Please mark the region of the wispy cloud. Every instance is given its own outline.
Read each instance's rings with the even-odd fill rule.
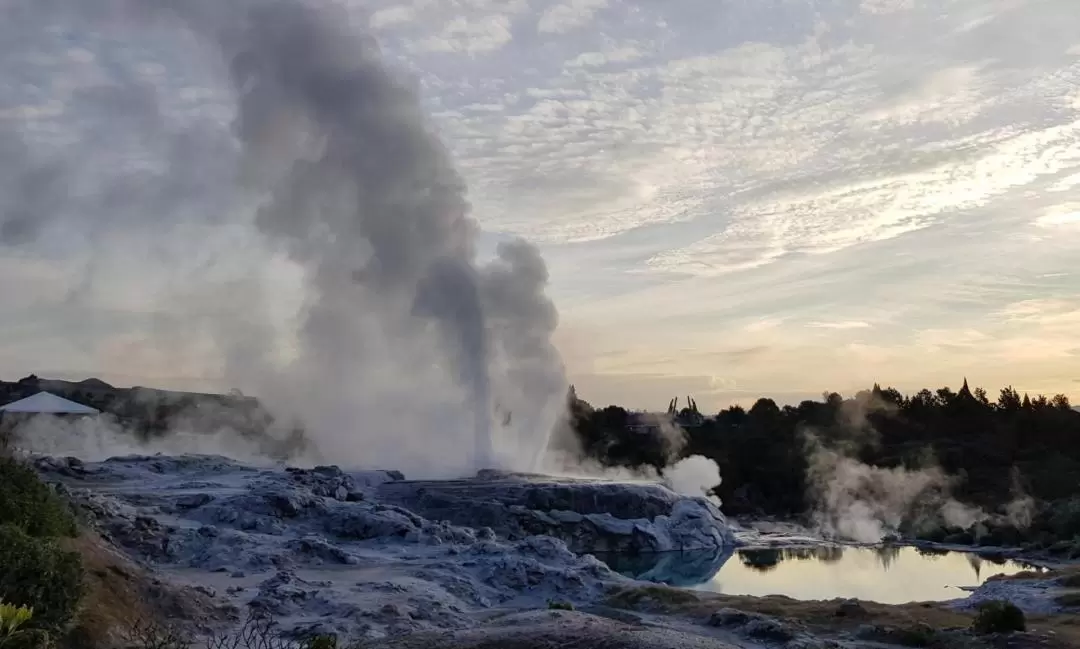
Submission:
[[[870,323],[863,321],[844,321],[826,322],[819,321],[809,323],[808,326],[821,329],[848,330],[872,328]]]
[[[563,33],[583,27],[590,22],[595,12],[608,6],[608,0],[567,0],[556,3],[542,13],[537,24],[537,30],[542,33]]]

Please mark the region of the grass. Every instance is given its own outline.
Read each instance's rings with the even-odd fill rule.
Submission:
[[[200,593],[179,592],[175,589],[154,584],[153,576],[118,552],[92,532],[86,531],[79,536],[64,542],[65,547],[80,554],[84,566],[86,591],[69,638],[71,645],[89,649],[115,646],[122,640],[125,633],[140,621],[149,619],[212,620],[220,617]]]
[[[882,641],[901,646],[952,649],[958,636],[971,628],[976,616],[970,613],[954,610],[932,602],[891,605],[859,601],[866,615],[846,616],[836,614],[843,600],[823,601],[802,601],[783,596],[751,597],[685,591],[652,585],[622,588],[610,593],[607,602],[612,607],[632,610],[646,607],[661,608],[665,613],[683,615],[706,621],[717,609],[726,608],[764,615],[800,624],[809,632],[820,635],[868,633],[867,641]],[[1048,640],[1037,645],[1041,647],[1080,647],[1080,615],[1065,613],[1050,615],[1029,615],[1026,620],[1027,629]],[[968,635],[972,647],[992,646],[993,635],[979,641]],[[1038,574],[1042,578],[1052,578],[1047,574]]]
[[[864,627],[858,634],[859,638],[870,641],[898,645],[906,647],[917,647],[922,648],[940,645],[947,646],[948,639],[935,629],[924,624],[918,624],[913,626],[901,627],[888,627],[876,626]]]
[[[609,592],[606,602],[609,606],[631,610],[640,608],[657,609],[668,611],[678,611],[700,601],[694,593],[685,590],[658,585],[649,585],[645,586],[618,587]]]

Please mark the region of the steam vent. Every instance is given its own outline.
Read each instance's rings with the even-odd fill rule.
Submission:
[[[458,480],[388,482],[379,486],[378,496],[381,501],[400,505],[432,520],[445,520],[457,525],[478,528],[489,528],[499,537],[515,541],[533,535],[546,535],[561,539],[576,553],[647,553],[677,551],[725,550],[734,546],[734,539],[723,515],[708,499],[681,496],[657,483],[624,483],[483,471],[477,477]]]

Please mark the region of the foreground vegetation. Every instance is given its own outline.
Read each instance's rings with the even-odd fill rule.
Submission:
[[[5,639],[5,647],[46,643],[66,632],[75,616],[83,590],[83,573],[79,555],[62,547],[62,539],[74,537],[77,530],[75,518],[67,503],[49,487],[40,481],[32,469],[9,457],[0,457],[0,601],[13,608],[3,609],[9,614],[24,608],[30,616],[25,619],[20,618],[18,629]]]

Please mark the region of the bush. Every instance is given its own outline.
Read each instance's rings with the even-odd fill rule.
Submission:
[[[698,602],[698,597],[690,591],[659,585],[648,585],[646,586],[631,586],[623,588],[617,588],[610,592],[606,603],[616,608],[630,609],[647,608],[663,610],[670,610]]]
[[[7,604],[0,600],[0,648],[6,648],[14,645],[25,631],[24,627],[31,619],[33,615],[32,609]]]
[[[75,518],[68,504],[47,485],[41,481],[33,469],[13,458],[0,457],[0,525],[13,525],[33,537],[74,537],[77,531]]]
[[[569,602],[563,601],[553,600],[549,600],[547,605],[549,610],[562,610],[571,611],[575,610],[573,604]]]
[[[1023,611],[1013,604],[1005,601],[991,601],[983,603],[978,606],[978,613],[973,622],[972,628],[975,632],[980,634],[1021,632],[1026,630],[1026,623]]]
[[[866,626],[857,633],[860,638],[877,642],[912,647],[933,647],[938,639],[938,631],[925,624],[921,624],[914,626],[897,627],[885,626]]]
[[[1080,498],[1075,497],[1053,503],[1047,513],[1047,526],[1058,539],[1071,539],[1080,534]]]
[[[193,629],[153,619],[138,620],[127,630],[124,646],[128,649],[337,649],[343,645],[335,635],[317,634],[299,638],[283,632],[272,617],[264,613],[253,611],[239,629],[230,632],[214,633],[202,636],[192,633]]]
[[[82,565],[77,554],[63,550],[52,540],[34,538],[13,524],[0,525],[0,600],[19,607],[24,606],[33,610],[32,627],[57,631],[66,626],[75,615],[83,586]]]

